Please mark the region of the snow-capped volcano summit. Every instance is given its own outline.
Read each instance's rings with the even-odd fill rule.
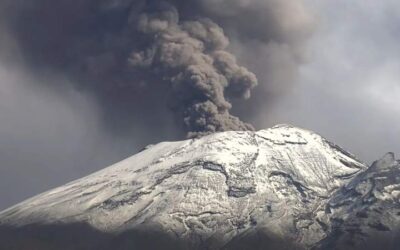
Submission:
[[[357,189],[354,183],[367,171],[367,166],[339,147],[312,132],[287,125],[280,125],[256,132],[223,132],[196,139],[177,142],[163,142],[148,148],[128,159],[88,176],[34,197],[0,213],[0,232],[4,237],[0,247],[25,247],[24,239],[40,249],[100,249],[142,249],[151,248],[160,238],[135,237],[156,232],[171,240],[164,242],[161,249],[174,242],[174,247],[205,249],[265,249],[266,245],[278,247],[289,244],[293,247],[306,248],[325,246],[332,231],[336,232],[331,219],[348,214],[349,207],[340,206],[336,209],[326,209],[344,199],[358,200],[358,196],[350,197],[339,194],[344,187]],[[76,239],[64,230],[70,225],[83,225],[93,231],[90,235],[93,239]],[[45,237],[46,226],[66,233],[59,233],[50,240]],[[65,236],[67,240],[53,240]]]

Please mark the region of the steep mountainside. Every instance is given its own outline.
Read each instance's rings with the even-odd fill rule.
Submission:
[[[369,169],[359,174],[348,184],[339,190],[329,201],[327,207],[327,211],[331,221],[330,225],[329,236],[320,243],[319,247],[325,249],[329,248],[352,249],[399,249],[400,243],[400,161],[396,161],[393,153],[389,153],[380,160],[375,162]]]
[[[132,157],[96,173],[34,197],[0,213],[0,248],[13,249],[78,249],[168,249],[188,248],[195,249],[231,249],[334,248],[357,244],[358,240],[378,232],[395,234],[394,229],[399,226],[397,208],[400,188],[396,185],[399,167],[393,156],[389,155],[368,169],[353,156],[315,133],[286,125],[280,125],[270,129],[253,132],[224,132],[197,139],[178,142],[165,142],[149,147]],[[386,206],[393,206],[393,210],[386,210]]]

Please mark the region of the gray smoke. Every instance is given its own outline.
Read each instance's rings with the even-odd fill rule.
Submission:
[[[52,71],[68,75],[77,89],[98,97],[98,103],[104,111],[104,123],[112,132],[123,133],[134,125],[136,130],[147,129],[149,123],[159,124],[166,123],[166,105],[190,138],[218,131],[235,130],[252,130],[253,126],[240,120],[231,111],[252,121],[260,114],[259,107],[264,109],[274,97],[286,91],[296,73],[297,65],[303,61],[303,44],[312,30],[313,18],[300,1],[256,0],[252,1],[236,0],[188,0],[184,1],[174,0],[161,1],[149,0],[78,0],[73,2],[66,0],[39,0],[32,2],[4,0],[0,5],[3,10],[3,22],[20,48],[23,59],[35,72]],[[250,100],[250,91],[259,83],[261,87]],[[238,60],[252,69],[240,66]],[[251,71],[258,75],[259,81]],[[249,99],[244,103],[240,99]]]
[[[137,28],[145,37],[149,37],[149,46],[139,51],[134,51],[128,60],[132,66],[141,70],[145,70],[157,77],[157,81],[161,84],[168,84],[171,88],[173,102],[173,109],[182,116],[189,137],[195,137],[214,132],[232,130],[244,130],[253,129],[251,125],[245,123],[229,113],[231,106],[226,97],[227,93],[234,97],[250,98],[250,89],[257,85],[257,80],[254,74],[250,72],[245,68],[238,65],[234,56],[226,51],[229,41],[220,27],[209,19],[200,19],[193,21],[180,21],[177,9],[171,5],[164,3],[159,11],[140,14],[137,18]]]

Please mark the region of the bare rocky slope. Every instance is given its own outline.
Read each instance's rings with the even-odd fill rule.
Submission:
[[[287,125],[280,125],[269,129],[256,132],[223,132],[201,138],[177,142],[165,142],[149,147],[132,157],[96,173],[34,197],[0,213],[0,249],[209,249],[362,249],[384,242],[388,249],[398,246],[399,229],[400,165],[390,153],[369,168],[344,150],[315,133]]]

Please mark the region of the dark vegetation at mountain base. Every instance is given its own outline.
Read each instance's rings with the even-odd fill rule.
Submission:
[[[210,239],[206,241],[202,241],[198,239],[177,241],[176,238],[170,236],[166,233],[159,231],[150,231],[129,230],[120,234],[112,234],[101,232],[86,224],[82,223],[74,224],[42,225],[30,225],[19,228],[3,226],[0,227],[0,250],[106,250],[130,250],[134,249],[147,250],[154,250],[159,249],[172,250],[199,249],[250,250],[299,249],[305,249],[294,244],[288,239],[283,239],[260,232],[254,232],[242,235],[235,238],[221,248],[213,247],[218,244],[219,239]],[[366,239],[363,244],[356,246],[344,243],[340,247],[331,245],[326,243],[313,248],[313,250],[322,249],[336,249],[341,250],[360,249],[382,249],[393,250],[397,249],[400,244],[400,234],[396,235],[392,234],[388,235],[378,235],[374,238]]]
[[[148,250],[163,249],[167,250],[206,249],[218,249],[212,245],[217,245],[220,239],[211,239],[206,241],[202,241],[197,239],[179,241],[165,233],[158,231],[150,231],[129,230],[120,234],[111,234],[100,232],[87,224],[79,223],[74,224],[44,225],[31,225],[19,228],[11,227],[0,227],[0,249],[3,250],[99,250],[130,250],[135,249]],[[281,239],[274,239],[262,234],[254,234],[254,235],[236,239],[227,244],[223,249],[230,249],[234,250],[245,249],[301,249]]]

